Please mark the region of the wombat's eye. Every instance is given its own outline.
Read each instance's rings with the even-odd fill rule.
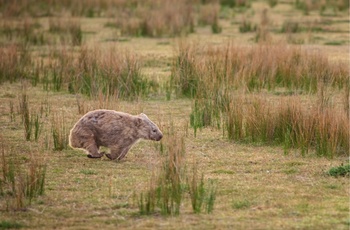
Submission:
[[[151,131],[154,133],[157,131],[154,129]]]

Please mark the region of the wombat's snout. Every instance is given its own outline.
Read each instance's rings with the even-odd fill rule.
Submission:
[[[163,135],[164,134],[160,133],[156,141],[160,141],[162,139]]]

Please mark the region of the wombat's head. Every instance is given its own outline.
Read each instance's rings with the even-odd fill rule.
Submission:
[[[138,117],[140,119],[138,124],[140,137],[146,139],[150,140],[159,141],[162,139],[163,135],[161,131],[159,129],[145,114],[141,113]]]

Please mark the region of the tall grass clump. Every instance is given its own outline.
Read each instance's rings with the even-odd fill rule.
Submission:
[[[222,127],[221,126],[221,111],[219,102],[216,100],[209,99],[205,99],[205,97],[200,97],[202,98],[198,98],[194,99],[192,106],[192,110],[190,116],[190,123],[191,127],[194,129],[194,133],[195,137],[198,129],[202,129],[202,128],[210,126],[218,128]],[[212,98],[215,96],[208,96],[208,98]]]
[[[181,42],[179,45],[178,52],[175,58],[174,58],[172,71],[171,78],[171,85],[175,90],[177,95],[183,95],[187,97],[193,98],[196,94],[198,86],[198,82],[200,78],[197,63],[198,62],[196,59],[197,55],[196,52],[198,51],[196,47],[192,47],[191,45]]]
[[[74,76],[73,81],[73,87],[75,91],[93,97],[97,97],[100,92],[111,95],[116,94],[119,98],[130,99],[134,99],[141,96],[146,96],[151,89],[152,83],[145,79],[141,74],[140,63],[135,55],[127,52],[112,50],[104,55],[98,50],[94,50],[82,49],[77,63],[80,70],[79,74]]]
[[[198,171],[196,163],[195,162],[193,169],[192,176],[191,176],[187,178],[187,182],[189,190],[189,194],[191,199],[191,203],[194,213],[201,213],[204,206],[206,214],[207,213],[211,213],[213,210],[216,197],[216,185],[213,180],[208,180],[209,184],[206,185],[204,181],[204,177],[203,173],[199,179],[198,172]]]
[[[68,140],[69,135],[69,131],[66,126],[66,122],[63,115],[57,116],[54,115],[52,119],[52,124],[51,131],[53,142],[53,150],[57,151],[61,151],[65,149],[67,149],[69,141]]]
[[[345,113],[328,106],[326,89],[340,89],[347,88],[349,71],[345,64],[329,62],[326,57],[318,53],[307,52],[298,47],[275,45],[265,45],[261,44],[250,48],[237,47],[230,44],[225,47],[208,47],[200,50],[193,46],[180,45],[178,54],[174,62],[174,68],[172,72],[172,84],[176,93],[182,95],[190,95],[194,100],[190,117],[190,122],[196,135],[198,129],[207,126],[223,127],[224,134],[231,140],[283,145],[287,153],[289,148],[299,148],[304,156],[311,150],[322,156],[332,157],[339,154],[348,154],[347,147],[349,143],[344,127],[349,127]],[[290,107],[273,108],[266,102],[237,97],[234,93],[235,89],[247,92],[261,91],[263,90],[274,91],[280,88],[313,94],[318,92],[323,102],[315,106],[309,112],[294,103],[284,102]],[[332,113],[338,117],[332,120],[327,115]]]
[[[336,15],[338,11],[344,11],[348,9],[349,9],[349,1],[345,0],[324,1],[317,1],[299,0],[295,0],[294,3],[294,7],[299,10],[303,11],[304,14],[307,15],[312,11],[319,11],[321,15],[325,14],[325,11],[330,10],[332,10],[334,15]]]
[[[46,39],[44,36],[44,34],[41,29],[41,24],[37,21],[33,20],[33,19],[28,17],[24,17],[20,22],[14,22],[10,20],[3,20],[1,24],[3,34],[8,41],[15,43],[19,43],[25,45],[42,45],[46,43]]]
[[[189,194],[190,200],[194,213],[198,213],[203,212],[203,208],[207,214],[213,212],[216,196],[216,183],[208,179],[208,183],[205,183],[203,173],[201,179],[197,178],[199,174],[197,164],[194,165],[191,176],[188,172],[186,164],[186,154],[184,136],[185,135],[175,130],[174,124],[170,124],[161,142],[157,147],[162,158],[159,169],[153,173],[149,183],[148,189],[137,196],[137,202],[139,209],[139,213],[142,215],[149,215],[157,213],[161,213],[163,215],[179,215],[183,204],[187,202],[187,194]]]
[[[159,149],[162,159],[160,168],[156,175],[151,179],[150,188],[145,194],[141,192],[139,203],[140,214],[150,214],[155,212],[156,208],[163,215],[176,215],[180,214],[180,208],[183,201],[184,190],[185,180],[184,182],[185,164],[185,152],[184,137],[179,135],[172,125],[169,129],[167,135],[165,135],[160,144]]]
[[[22,46],[11,44],[12,45],[0,47],[0,84],[6,81],[13,82],[19,79],[29,78],[30,72],[26,70],[31,64],[31,58],[28,50],[26,46]]]
[[[257,25],[253,24],[253,22],[252,21],[245,18],[243,18],[239,26],[239,30],[241,33],[254,32],[257,30]]]
[[[61,43],[65,43],[67,40],[67,36],[70,43],[70,44],[74,46],[78,46],[82,44],[82,40],[83,36],[80,22],[76,20],[70,19],[67,20],[59,18],[50,18],[49,23],[49,32],[55,34],[59,34],[60,36]]]
[[[28,95],[24,92],[23,92],[20,99],[19,104],[19,111],[21,115],[22,119],[22,122],[24,126],[24,130],[25,138],[28,142],[29,141],[31,140],[34,135],[34,141],[38,141],[41,131],[42,127],[42,123],[39,118],[39,114],[35,113],[31,113],[29,109],[29,104]]]
[[[219,33],[221,33],[222,29],[222,28],[219,24],[219,18],[220,6],[218,2],[211,2],[207,4],[203,4],[199,6],[198,19],[198,24],[202,26],[209,25],[211,26],[212,31],[214,34]]]
[[[269,29],[270,25],[270,20],[268,14],[268,10],[266,9],[264,9],[261,14],[260,24],[257,27],[255,39],[256,42],[268,43],[271,41],[271,37]]]
[[[292,90],[302,90],[308,93],[317,93],[319,82],[323,82],[327,85],[337,88],[343,88],[348,81],[349,71],[345,63],[331,63],[322,53],[306,51],[299,47],[284,45],[271,45],[261,44],[250,47],[239,47],[231,44],[221,47],[202,47],[180,43],[178,52],[175,57],[172,72],[172,85],[177,93],[194,98],[200,87],[204,87],[205,92],[212,91],[219,92],[219,96],[228,88],[234,89],[241,88],[250,91],[259,91],[263,89],[274,90],[275,88],[282,87]]]
[[[316,106],[311,109],[306,109],[301,106],[301,101],[294,99],[282,99],[277,105],[262,99],[255,98],[249,99],[249,103],[242,103],[242,100],[236,100],[232,97],[232,107],[229,107],[226,116],[225,128],[228,138],[232,140],[253,143],[273,144],[282,145],[287,153],[292,147],[300,150],[302,155],[306,155],[311,151],[315,151],[317,155],[323,156],[331,158],[337,155],[349,155],[349,122],[345,113],[333,108],[323,108]],[[241,112],[235,112],[239,106]]]
[[[66,50],[59,52],[53,52],[50,57],[48,73],[43,76],[44,88],[59,91],[67,88],[69,92],[73,94],[79,93],[92,98],[98,98],[102,95],[109,96],[113,96],[124,99],[131,100],[148,95],[158,85],[153,81],[148,80],[141,74],[141,63],[139,59],[136,55],[124,50],[112,49],[107,51],[96,48],[91,50],[87,47],[81,47],[78,55],[73,55]]]
[[[0,173],[0,197],[4,198],[0,203],[0,209],[4,211],[17,210],[23,210],[36,198],[44,194],[45,188],[46,164],[41,160],[42,156],[38,156],[37,153],[31,153],[29,158],[26,162],[22,162],[18,159],[13,157],[14,151],[4,147],[4,143],[2,140],[0,147],[1,156],[0,157],[0,164],[2,169]]]
[[[1,1],[0,10],[5,18],[10,17],[21,17],[25,16],[40,17],[45,17],[55,15],[64,16],[68,15],[76,17],[80,16],[85,17],[92,17],[101,15],[102,12],[108,13],[112,12],[121,6],[126,6],[124,5],[130,4],[129,1],[111,0],[113,1],[84,1],[84,2],[77,0],[66,1],[62,1],[40,0],[34,2],[37,4],[32,4],[33,2],[25,0],[19,0],[14,2],[10,1]]]
[[[137,4],[135,8],[129,8],[120,12],[121,16],[117,16],[115,24],[120,30],[121,35],[142,36],[148,37],[181,36],[193,32],[194,28],[194,3],[191,1],[187,1],[181,0],[176,2],[176,4],[170,0],[166,0],[164,1],[147,1]]]
[[[32,131],[32,124],[30,119],[30,115],[29,106],[28,97],[26,93],[23,93],[22,95],[19,103],[20,113],[22,116],[22,122],[24,126],[25,136],[26,141],[30,140]]]
[[[54,49],[50,51],[47,61],[47,64],[41,66],[41,80],[43,87],[43,89],[48,91],[51,90],[56,91],[60,91],[67,87],[70,93],[74,93],[73,89],[71,89],[73,82],[72,77],[80,71],[77,67],[77,59],[71,49],[64,48],[62,49]]]

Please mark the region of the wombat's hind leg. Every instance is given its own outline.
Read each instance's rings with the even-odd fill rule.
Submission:
[[[118,159],[119,161],[119,155],[120,157],[121,153],[120,149],[116,148],[111,148],[110,154],[104,154],[111,160],[112,160]]]
[[[124,148],[123,150],[117,149],[111,149],[111,153],[109,154],[105,154],[109,159],[114,160],[119,160],[123,159],[128,152],[129,148]]]

